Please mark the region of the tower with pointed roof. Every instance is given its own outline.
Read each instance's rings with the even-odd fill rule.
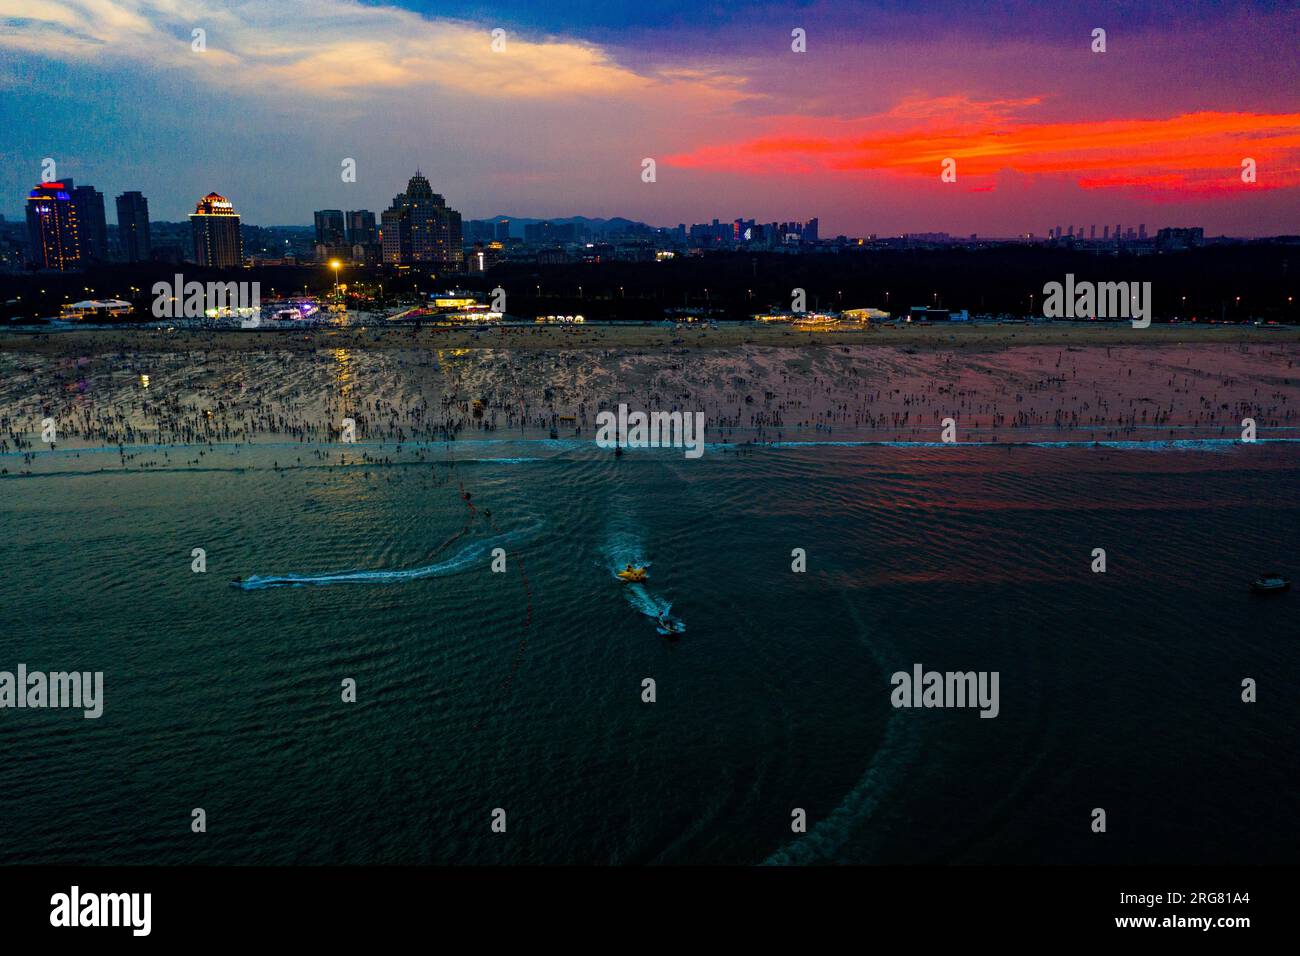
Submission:
[[[381,224],[383,260],[386,264],[399,265],[430,264],[457,272],[463,265],[461,216],[458,211],[448,208],[443,196],[434,192],[427,179],[418,169],[408,182],[405,192],[395,196],[391,207],[382,213]]]
[[[198,265],[219,268],[238,268],[243,266],[243,249],[239,215],[235,212],[232,202],[213,191],[201,199],[196,206],[195,212],[189,216],[192,231],[194,260]]]

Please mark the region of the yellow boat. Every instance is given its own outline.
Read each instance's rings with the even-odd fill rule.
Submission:
[[[633,583],[644,582],[647,578],[648,574],[645,567],[635,567],[628,565],[626,569],[617,572],[617,576],[626,583]]]

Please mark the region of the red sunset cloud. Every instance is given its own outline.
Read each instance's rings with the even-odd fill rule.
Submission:
[[[1160,202],[1237,195],[1243,190],[1272,190],[1300,185],[1300,113],[1194,112],[1163,118],[1040,123],[1010,115],[1039,100],[983,103],[947,99],[907,102],[884,114],[855,120],[830,120],[813,125],[805,117],[784,117],[771,122],[783,132],[723,144],[709,145],[666,157],[665,163],[679,168],[791,177],[866,174],[914,181],[939,180],[941,161],[955,158],[959,183],[971,191],[992,190],[996,173],[1009,170],[1028,176],[1073,177],[1079,187],[1091,190],[1137,190]],[[1242,160],[1248,157],[1257,161],[1257,182],[1248,185],[1241,180]]]

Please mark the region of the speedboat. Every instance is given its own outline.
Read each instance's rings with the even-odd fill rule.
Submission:
[[[639,583],[647,580],[648,574],[646,567],[634,567],[629,564],[626,568],[617,572],[619,579],[626,583]]]
[[[656,620],[656,629],[658,633],[667,638],[672,639],[685,631],[684,622],[665,614]]]
[[[1262,575],[1250,584],[1252,591],[1259,593],[1279,593],[1290,589],[1291,582],[1275,572]]]

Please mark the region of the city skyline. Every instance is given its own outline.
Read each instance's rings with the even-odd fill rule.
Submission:
[[[56,160],[58,177],[92,183],[107,196],[140,190],[157,221],[183,221],[197,196],[214,190],[236,202],[248,223],[264,225],[310,224],[317,208],[384,210],[416,166],[469,218],[624,217],[664,227],[744,214],[764,222],[819,215],[823,235],[920,232],[1005,236],[1042,231],[1049,222],[1202,224],[1208,233],[1249,237],[1296,233],[1300,221],[1300,84],[1294,55],[1300,12],[1283,4],[1147,4],[1120,17],[1109,4],[1012,4],[998,11],[971,12],[957,3],[810,3],[783,10],[741,3],[720,12],[671,2],[645,12],[623,3],[598,13],[573,4],[544,11],[520,5],[405,5],[325,1],[228,10],[198,2],[174,6],[53,3],[42,21],[13,16],[0,25],[1,85],[15,115],[40,119],[8,126],[0,150],[0,213],[16,219],[46,157]],[[1257,162],[1257,181],[1242,183],[1239,164],[1248,156]],[[944,158],[956,159],[956,182],[940,182]],[[1108,30],[1106,53],[1090,51],[1097,27]],[[641,181],[645,158],[656,159],[656,182]],[[807,53],[791,50],[795,29],[805,31]],[[356,162],[355,183],[339,175],[348,158]],[[505,30],[505,49],[493,51],[492,30]],[[205,29],[203,51],[193,50],[192,30]]]

